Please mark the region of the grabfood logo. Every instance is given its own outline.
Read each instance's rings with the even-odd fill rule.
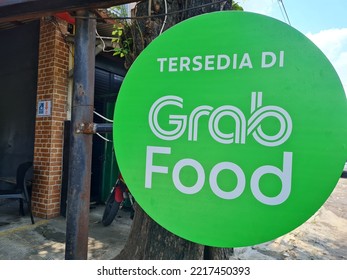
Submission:
[[[216,247],[234,247],[249,246],[269,241],[289,232],[306,221],[319,209],[335,187],[347,157],[347,101],[341,82],[329,61],[322,53],[306,36],[284,23],[258,14],[229,12],[217,12],[191,18],[167,30],[147,47],[136,60],[125,77],[116,104],[113,135],[116,158],[125,181],[138,203],[151,218],[166,229],[179,236],[198,243]],[[206,34],[213,34],[213,40],[206,40]]]
[[[275,147],[283,144],[289,139],[293,126],[290,114],[283,108],[273,105],[263,106],[263,92],[252,92],[250,100],[250,119],[246,119],[244,112],[234,105],[228,104],[215,108],[209,105],[199,105],[188,115],[176,115],[170,114],[165,122],[172,126],[172,130],[166,130],[160,126],[159,116],[161,111],[170,108],[184,108],[184,99],[178,96],[172,95],[163,96],[153,103],[148,114],[148,123],[153,134],[160,139],[168,142],[176,140],[188,134],[187,141],[199,142],[199,132],[203,129],[207,129],[211,137],[218,143],[225,145],[246,145],[248,137],[253,137],[260,145],[268,147]],[[171,173],[173,183],[177,190],[184,194],[193,195],[197,193],[203,188],[207,179],[209,184],[212,191],[216,196],[226,200],[236,199],[243,193],[246,186],[246,177],[241,167],[235,163],[228,161],[217,163],[212,169],[207,178],[203,164],[192,158],[183,158],[176,163]],[[252,193],[259,202],[268,205],[278,205],[286,201],[291,192],[292,162],[293,152],[283,152],[283,163],[281,168],[270,165],[261,166],[254,171],[250,179],[250,185]],[[168,166],[153,165],[153,158],[158,154],[171,155],[171,147],[147,146],[146,159],[145,188],[151,189],[153,182],[153,173],[169,174]],[[278,195],[270,197],[262,192],[259,183],[261,178],[267,174],[273,174],[280,179],[282,186]],[[230,191],[226,191],[218,186],[218,176],[222,170],[228,170],[236,174],[237,182],[236,187]],[[197,180],[193,186],[185,186],[180,179],[180,171],[187,166],[194,168],[197,174]],[[262,122],[268,118],[275,118],[279,123],[279,130],[269,136],[262,128]],[[219,123],[226,118],[230,118],[234,121],[230,123],[229,132],[221,131]],[[199,127],[199,120],[203,117],[208,117],[208,127]]]
[[[185,115],[169,115],[168,124],[176,126],[173,130],[168,131],[160,127],[158,119],[158,115],[161,109],[168,106],[175,106],[182,109],[184,101],[183,98],[176,96],[164,96],[153,103],[149,113],[148,120],[150,128],[154,135],[163,140],[171,141],[180,138],[188,128],[188,141],[198,141],[198,125],[200,117],[205,116],[209,116],[209,122],[208,129],[212,138],[218,142],[224,144],[245,144],[247,136],[251,134],[258,143],[265,146],[278,146],[284,143],[290,136],[292,129],[292,121],[290,116],[287,111],[280,107],[276,106],[266,106],[262,107],[262,92],[253,92],[251,103],[251,118],[247,121],[243,112],[235,106],[229,105],[221,106],[215,109],[208,105],[201,105],[195,108],[189,116]],[[276,118],[280,123],[280,128],[277,134],[273,135],[267,135],[262,131],[261,122],[268,117]],[[228,116],[235,120],[235,127],[234,132],[226,133],[221,132],[218,125],[221,119]]]

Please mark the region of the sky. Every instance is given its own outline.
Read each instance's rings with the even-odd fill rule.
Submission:
[[[331,62],[337,72],[344,87],[347,96],[347,0],[282,0],[286,10],[291,26],[303,33],[319,47]],[[247,11],[266,15],[288,23],[284,11],[280,7],[279,0],[235,0]]]

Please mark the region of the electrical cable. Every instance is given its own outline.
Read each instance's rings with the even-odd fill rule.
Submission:
[[[114,142],[110,140],[103,136],[99,133],[96,133],[96,135],[100,137],[102,139],[107,142]]]
[[[107,121],[113,123],[113,120],[107,118],[100,114],[95,111],[93,111],[94,114]]]
[[[102,42],[103,46],[102,51],[105,52],[111,52],[115,51],[113,49],[109,50],[106,50],[106,45],[104,41],[102,36],[100,36],[96,28],[95,31],[98,39],[99,38]]]
[[[283,0],[278,0],[278,3],[279,1],[282,5],[285,15],[289,25],[291,25],[291,24],[288,14],[286,10],[286,8],[283,2]],[[283,15],[283,12],[282,13]]]
[[[284,21],[286,22],[286,18],[284,13],[283,10],[283,9],[281,5],[280,0],[277,1],[277,2],[282,15]]]
[[[148,15],[151,16],[151,10],[152,4],[152,0],[148,0]]]
[[[109,122],[112,122],[113,124],[113,120],[107,118],[100,114],[95,111],[93,111],[94,114],[105,120]],[[96,135],[102,139],[107,142],[112,142],[112,141],[103,136],[99,133],[96,133]]]
[[[167,0],[164,0],[165,8],[165,17],[163,23],[163,24],[159,33],[160,36],[162,33],[167,20],[167,11],[168,13],[167,4]]]

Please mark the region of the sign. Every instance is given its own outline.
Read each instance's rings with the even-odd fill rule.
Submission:
[[[341,83],[333,67],[323,54],[309,39],[293,28],[277,20],[261,15],[242,12],[217,12],[196,17],[174,26],[150,44],[137,59],[126,76],[117,101],[115,113],[114,135],[116,156],[123,176],[138,203],[155,221],[176,235],[201,244],[220,247],[236,247],[253,245],[272,240],[296,228],[312,216],[328,198],[337,183],[347,157],[347,102]]]
[[[38,105],[37,116],[42,116],[46,117],[47,116],[51,116],[51,100],[46,100],[44,101],[40,100],[42,101],[38,101]]]

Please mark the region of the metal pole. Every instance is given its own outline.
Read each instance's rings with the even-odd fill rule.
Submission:
[[[81,133],[81,127],[86,127],[93,124],[94,91],[95,69],[95,37],[96,21],[92,19],[87,19],[93,14],[85,10],[77,11],[76,24],[75,46],[74,67],[74,80],[71,125],[69,172],[69,181],[67,203],[67,217],[65,260],[83,260],[87,259],[88,251],[88,235],[90,192],[91,170],[92,142],[93,135]]]
[[[95,123],[94,125],[94,129],[95,133],[111,133],[113,130],[113,124],[111,123],[112,124],[106,123]]]

